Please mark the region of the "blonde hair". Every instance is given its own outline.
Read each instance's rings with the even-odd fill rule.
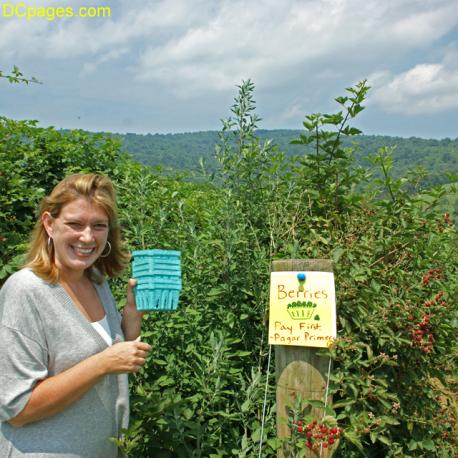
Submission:
[[[30,268],[43,279],[51,283],[56,283],[59,279],[59,271],[54,261],[54,249],[52,244],[48,244],[48,236],[42,221],[42,217],[45,212],[49,212],[53,218],[57,218],[65,205],[79,198],[86,198],[105,211],[109,219],[108,240],[111,245],[111,249],[106,257],[99,257],[93,265],[86,271],[90,278],[98,283],[102,282],[105,274],[112,278],[119,275],[129,261],[129,254],[123,251],[117,214],[115,190],[111,181],[108,177],[94,174],[75,174],[66,177],[54,187],[50,195],[44,198],[41,203],[37,222],[32,233],[30,246],[26,259],[26,267]]]

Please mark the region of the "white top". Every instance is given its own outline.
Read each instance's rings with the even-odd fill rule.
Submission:
[[[110,330],[106,314],[103,319],[99,321],[93,322],[91,323],[95,330],[96,330],[109,346],[113,345],[113,341],[110,334]]]

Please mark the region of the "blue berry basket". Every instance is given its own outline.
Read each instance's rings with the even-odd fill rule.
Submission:
[[[137,309],[143,311],[173,311],[177,309],[179,297],[182,285],[181,278],[181,266],[180,261],[181,255],[180,251],[152,249],[154,250],[143,250],[133,251],[133,261],[132,265],[133,277],[137,280],[137,284],[134,288],[134,292]]]

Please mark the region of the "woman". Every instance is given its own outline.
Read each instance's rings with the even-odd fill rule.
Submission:
[[[0,457],[112,458],[121,455],[111,437],[120,438],[122,428],[127,428],[129,411],[127,374],[138,372],[151,348],[148,344],[139,341],[142,314],[136,310],[132,290],[135,280],[129,280],[126,306],[121,319],[104,276],[112,277],[120,273],[128,261],[128,257],[121,249],[113,185],[108,178],[92,174],[76,174],[62,180],[40,206],[40,216],[33,233],[26,267],[10,277],[0,292]]]

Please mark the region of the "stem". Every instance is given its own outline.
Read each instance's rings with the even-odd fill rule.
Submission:
[[[391,188],[389,177],[389,176],[385,167],[385,164],[383,160],[381,161],[381,165],[385,180],[385,185],[387,188],[390,194],[391,198],[394,204],[396,201],[396,200]]]
[[[343,129],[348,120],[349,114],[350,109],[347,109],[347,112],[345,117],[340,126],[334,143],[333,148],[330,153],[330,155],[328,161],[328,165],[330,165],[332,159],[337,148],[337,146],[340,142],[340,137]],[[355,105],[354,101],[353,103],[350,107],[351,109]]]

